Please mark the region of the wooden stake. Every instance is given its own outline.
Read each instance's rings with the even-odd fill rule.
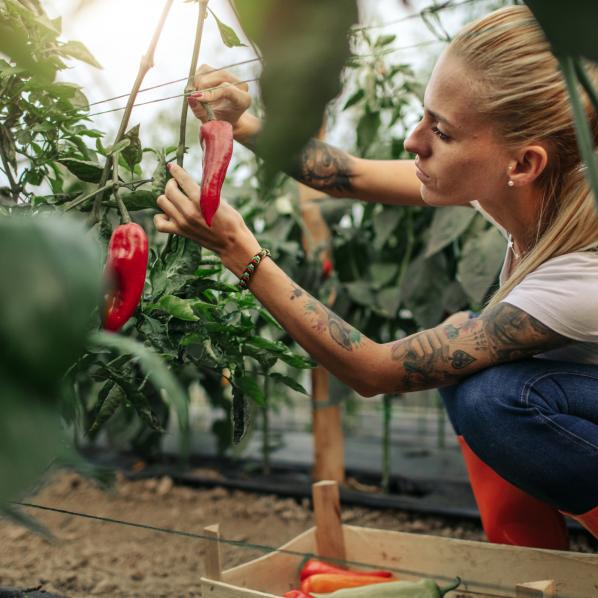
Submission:
[[[338,484],[334,481],[327,480],[318,482],[312,485],[312,491],[314,514],[316,530],[316,543],[318,556],[344,560],[346,556],[344,537],[341,520],[340,499]]]
[[[205,576],[207,578],[218,581],[221,579],[222,566],[221,551],[221,546],[219,540],[219,524],[215,524],[204,528],[204,535],[215,539],[207,541],[205,557],[204,556]]]
[[[516,585],[516,598],[556,598],[556,585],[554,580],[541,580],[543,581],[529,582]]]
[[[318,402],[326,404],[329,400],[329,372],[318,365],[311,373],[312,383],[312,398],[313,404],[312,427],[314,442],[314,468],[312,474],[314,480],[334,480],[340,483],[344,483],[344,443],[342,427],[342,414],[339,406],[333,406],[318,408]],[[315,200],[327,196],[322,192],[314,190],[299,183],[299,200],[306,232],[302,241],[307,254],[313,257],[314,252],[318,250],[318,257],[321,262],[332,257],[329,245],[331,233]],[[334,293],[324,302],[330,305],[335,301]],[[322,139],[324,135],[324,127],[317,137]]]

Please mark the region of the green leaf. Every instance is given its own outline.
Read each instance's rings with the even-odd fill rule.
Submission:
[[[381,211],[374,215],[373,220],[373,224],[375,235],[374,246],[376,250],[381,250],[399,224],[403,216],[403,211],[401,208],[395,207],[384,206]]]
[[[292,354],[283,354],[285,353],[279,355],[279,359],[283,361],[289,365],[298,369],[311,369],[315,367],[316,363],[309,357],[305,357],[300,355]]]
[[[99,69],[103,68],[83,43],[76,41],[69,41],[59,47],[59,53],[66,56],[85,62]]]
[[[598,62],[598,45],[596,41],[596,34],[595,25],[598,20],[598,4],[591,0],[586,0],[582,2],[574,2],[568,8],[559,0],[524,0],[531,10],[543,29],[553,48],[554,53],[559,57],[580,55]]]
[[[229,26],[225,24],[219,19],[211,9],[208,9],[216,21],[217,23],[221,38],[224,44],[228,47],[246,47],[246,44],[243,44],[234,30]]]
[[[360,305],[369,306],[374,302],[374,297],[371,283],[364,281],[356,281],[354,282],[346,283],[345,287],[351,299]]]
[[[410,263],[405,273],[402,289],[403,303],[413,314],[418,325],[428,328],[437,325],[440,321],[444,312],[444,307],[442,299],[444,290],[450,281],[448,277],[446,259],[442,253],[437,253],[426,260],[423,255],[419,255],[415,260]]]
[[[113,384],[104,400],[102,402],[99,410],[89,430],[89,434],[92,435],[96,433],[112,416],[125,401],[126,396],[124,390],[117,384]]]
[[[100,181],[103,169],[101,165],[95,162],[77,159],[75,158],[62,158],[57,161],[65,166],[71,173],[81,180],[86,182],[97,183]]]
[[[131,172],[134,170],[136,165],[140,163],[143,157],[143,153],[141,143],[139,136],[140,125],[138,124],[129,130],[123,137],[123,139],[128,139],[131,143],[122,150],[121,154],[129,168]]]
[[[442,249],[451,243],[464,233],[477,213],[473,208],[457,206],[448,207],[438,208],[435,210],[429,234],[429,238],[425,252],[424,257],[429,257]]]
[[[105,347],[123,354],[130,354],[139,361],[140,366],[156,388],[162,391],[166,402],[174,409],[177,414],[180,428],[182,432],[182,441],[184,445],[188,440],[188,429],[189,425],[188,414],[188,403],[186,395],[179,383],[159,356],[140,343],[130,338],[102,331],[94,334],[92,338],[93,344],[98,347]]]
[[[304,387],[294,379],[276,372],[274,373],[270,373],[269,377],[276,381],[285,385],[294,390],[306,395],[308,394]]]
[[[356,0],[342,0],[335,2],[323,2],[319,0],[286,0],[280,3],[269,0],[237,0],[236,5],[244,31],[261,49],[265,64],[261,78],[261,87],[267,118],[258,141],[259,152],[265,159],[265,178],[271,181],[276,171],[292,169],[297,156],[312,136],[321,128],[325,107],[341,91],[340,74],[350,54],[348,30],[358,19]]]
[[[180,298],[172,295],[164,295],[159,301],[156,307],[178,319],[186,321],[198,321],[199,317],[193,312],[193,305],[196,300]]]
[[[463,248],[457,271],[458,280],[474,305],[479,306],[482,302],[490,287],[495,281],[504,260],[506,245],[505,239],[496,227],[492,227],[468,239]]]
[[[248,375],[245,375],[240,378],[235,378],[233,382],[242,392],[248,396],[260,406],[265,406],[265,398],[262,390],[259,386],[255,378]]]
[[[392,34],[384,34],[386,35],[381,35],[376,39],[375,43],[375,47],[383,47],[392,43],[396,40],[396,35]]]
[[[121,197],[129,211],[136,211],[148,209],[157,209],[156,199],[157,197],[152,190],[139,189],[133,192],[123,193],[122,192]]]
[[[193,274],[199,278],[206,278],[213,275],[214,274],[218,274],[222,272],[222,267],[216,267],[212,268],[198,268]]]
[[[110,156],[114,154],[123,150],[131,144],[131,140],[125,137],[118,142],[111,146],[110,146],[105,149],[105,155]]]
[[[34,385],[42,394],[51,394],[68,367],[83,353],[92,324],[91,316],[98,305],[102,280],[102,269],[98,247],[88,238],[85,226],[72,218],[61,215],[43,217],[13,217],[0,219],[0,277],[4,282],[0,288],[0,368],[16,380],[22,380],[23,384]]]
[[[381,123],[380,112],[374,112],[366,111],[358,122],[357,129],[357,142],[359,147],[363,154],[365,154],[373,142],[376,138]]]
[[[342,109],[345,110],[352,106],[356,104],[362,99],[363,99],[365,95],[365,91],[363,88],[359,88],[356,92],[352,94],[346,102]]]
[[[275,341],[271,341],[262,337],[254,336],[247,340],[246,343],[253,346],[267,351],[271,353],[278,354],[283,353],[287,351],[287,347],[282,343]]]

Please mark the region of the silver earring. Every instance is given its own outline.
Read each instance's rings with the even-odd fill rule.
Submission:
[[[515,186],[514,185],[514,181],[513,180],[509,180],[508,182],[508,186],[511,187]]]

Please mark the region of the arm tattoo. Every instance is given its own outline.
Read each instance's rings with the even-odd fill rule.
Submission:
[[[312,138],[302,152],[296,159],[294,164],[287,173],[300,182],[315,189],[327,192],[347,193],[353,190],[351,166],[351,158],[348,154],[321,141]],[[257,136],[255,135],[245,142],[245,146],[255,153],[257,148]]]
[[[354,347],[359,347],[361,343],[362,337],[361,333],[343,321],[340,317],[324,306],[298,286],[293,285],[290,298],[292,301],[303,298],[304,314],[308,316],[311,322],[311,327],[319,333],[328,332],[330,336],[339,346],[348,351],[353,351]]]
[[[527,357],[568,344],[572,341],[555,332],[522,310],[506,303],[501,303],[479,318],[484,324],[483,329],[488,342],[488,347],[498,363]]]
[[[449,325],[446,330],[440,331],[436,328],[419,333],[398,341],[392,345],[391,350],[392,359],[400,362],[405,372],[403,383],[405,390],[417,390],[450,384],[456,381],[459,377],[453,372],[464,368],[477,360],[470,354],[462,349],[452,350],[447,341],[454,332],[454,327]]]
[[[391,358],[400,363],[405,372],[400,386],[406,390],[418,390],[452,384],[482,368],[531,356],[574,342],[552,330],[525,312],[506,303],[500,303],[479,318],[469,319],[460,325],[444,324],[395,342],[391,347]]]

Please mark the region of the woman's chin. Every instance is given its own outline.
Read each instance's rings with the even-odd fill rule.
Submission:
[[[447,194],[432,190],[427,185],[422,184],[420,191],[422,201],[426,204],[432,207],[440,207],[464,205],[468,205],[470,201],[456,196],[453,194]]]

